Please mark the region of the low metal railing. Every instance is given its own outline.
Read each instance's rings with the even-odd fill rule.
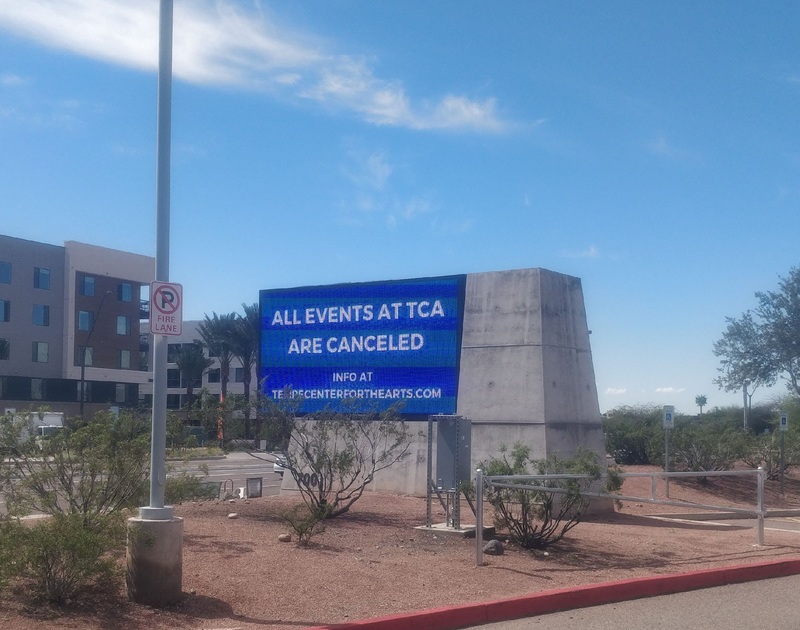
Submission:
[[[757,520],[757,546],[764,546],[764,519],[766,512],[764,501],[764,491],[766,471],[762,468],[750,470],[732,471],[621,473],[620,478],[651,477],[651,498],[599,492],[581,492],[581,496],[588,498],[611,499],[617,501],[632,501],[689,508],[703,509],[731,513],[736,513],[754,516]],[[668,483],[670,478],[709,477],[721,477],[724,476],[756,476],[756,504],[754,508],[744,508],[733,506],[721,506],[662,499],[656,498],[656,479],[663,478]],[[602,481],[604,477],[598,478],[588,475],[574,474],[485,476],[478,468],[475,481],[476,491],[476,566],[483,566],[483,530],[484,484],[499,488],[546,492],[556,494],[567,494],[570,490],[517,482],[565,480],[569,479]]]

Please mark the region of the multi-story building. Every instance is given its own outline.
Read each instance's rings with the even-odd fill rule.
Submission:
[[[142,291],[155,277],[155,258],[71,241],[66,241],[63,247],[0,235],[0,409],[37,409],[43,406],[72,416],[84,409],[87,416],[97,410],[139,404],[139,388],[149,381],[146,353],[141,352],[139,332],[141,318],[147,317],[147,302],[141,300]]]
[[[183,345],[190,344],[203,344],[197,327],[202,323],[198,320],[190,320],[182,322],[182,335],[169,337],[167,365],[167,408],[171,410],[183,409],[187,401],[187,384],[175,361]],[[209,355],[208,347],[203,347],[204,356],[211,358],[212,364],[202,377],[193,383],[193,394],[198,395],[203,388],[217,398],[221,392],[221,370],[218,358]],[[244,395],[244,369],[240,360],[234,357],[231,363],[227,390],[229,395]],[[142,325],[140,346],[144,348],[152,346],[152,337],[149,333],[149,327],[146,322]],[[150,406],[152,398],[152,382],[144,385],[140,390],[142,404]],[[256,370],[254,366],[251,375],[251,391],[257,386]]]

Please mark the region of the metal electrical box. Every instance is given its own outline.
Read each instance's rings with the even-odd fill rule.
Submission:
[[[469,481],[471,477],[471,423],[469,419],[458,416],[435,416],[437,423],[437,463],[436,486],[441,489],[448,490],[457,490],[461,481]]]

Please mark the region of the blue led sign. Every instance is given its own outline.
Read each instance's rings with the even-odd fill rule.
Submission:
[[[265,395],[278,400],[288,386],[304,400],[302,411],[307,412],[336,407],[344,398],[356,398],[385,408],[398,401],[404,401],[403,414],[451,414],[456,412],[456,403],[465,275],[435,278],[270,290],[260,292],[261,325],[260,374]]]

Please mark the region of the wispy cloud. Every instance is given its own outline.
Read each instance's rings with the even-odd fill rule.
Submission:
[[[383,152],[369,152],[358,150],[349,150],[347,154],[349,159],[346,165],[342,169],[347,179],[360,188],[365,188],[376,191],[382,190],[394,169]]]
[[[315,102],[321,106],[356,113],[369,123],[423,130],[456,130],[478,132],[499,132],[507,127],[498,115],[495,99],[475,100],[463,95],[445,94],[416,102],[407,95],[401,80],[377,77],[370,61],[334,51],[318,37],[299,31],[283,23],[254,0],[249,10],[233,0],[195,0],[174,5],[173,70],[176,77],[189,82],[211,86],[228,86],[259,91],[283,98]],[[0,2],[0,28],[48,46],[113,64],[151,71],[157,67],[158,43],[158,1],[149,0],[26,0]]]
[[[340,220],[347,225],[373,225],[380,222],[391,230],[404,224],[416,222],[428,216],[435,222],[437,209],[432,195],[424,193],[410,196],[399,194],[393,181],[398,175],[398,169],[392,159],[383,150],[371,151],[351,146],[345,152],[345,161],[341,170],[348,185],[354,188],[345,198],[350,197],[349,201],[339,201]],[[399,172],[404,173],[402,167]]]
[[[590,245],[582,250],[566,250],[561,252],[561,256],[565,258],[585,258],[594,259],[600,257],[600,249],[595,245]]]
[[[657,387],[655,390],[656,393],[669,394],[681,393],[687,390],[681,387]]]
[[[656,156],[678,162],[685,162],[695,164],[702,163],[703,159],[701,155],[677,146],[662,133],[657,135],[655,138],[646,143],[646,147],[647,151]]]
[[[20,85],[24,82],[21,76],[13,74],[8,73],[0,75],[0,86],[7,87],[14,87]]]
[[[623,395],[627,393],[627,388],[620,388],[610,387],[606,389],[604,393],[607,395]]]

